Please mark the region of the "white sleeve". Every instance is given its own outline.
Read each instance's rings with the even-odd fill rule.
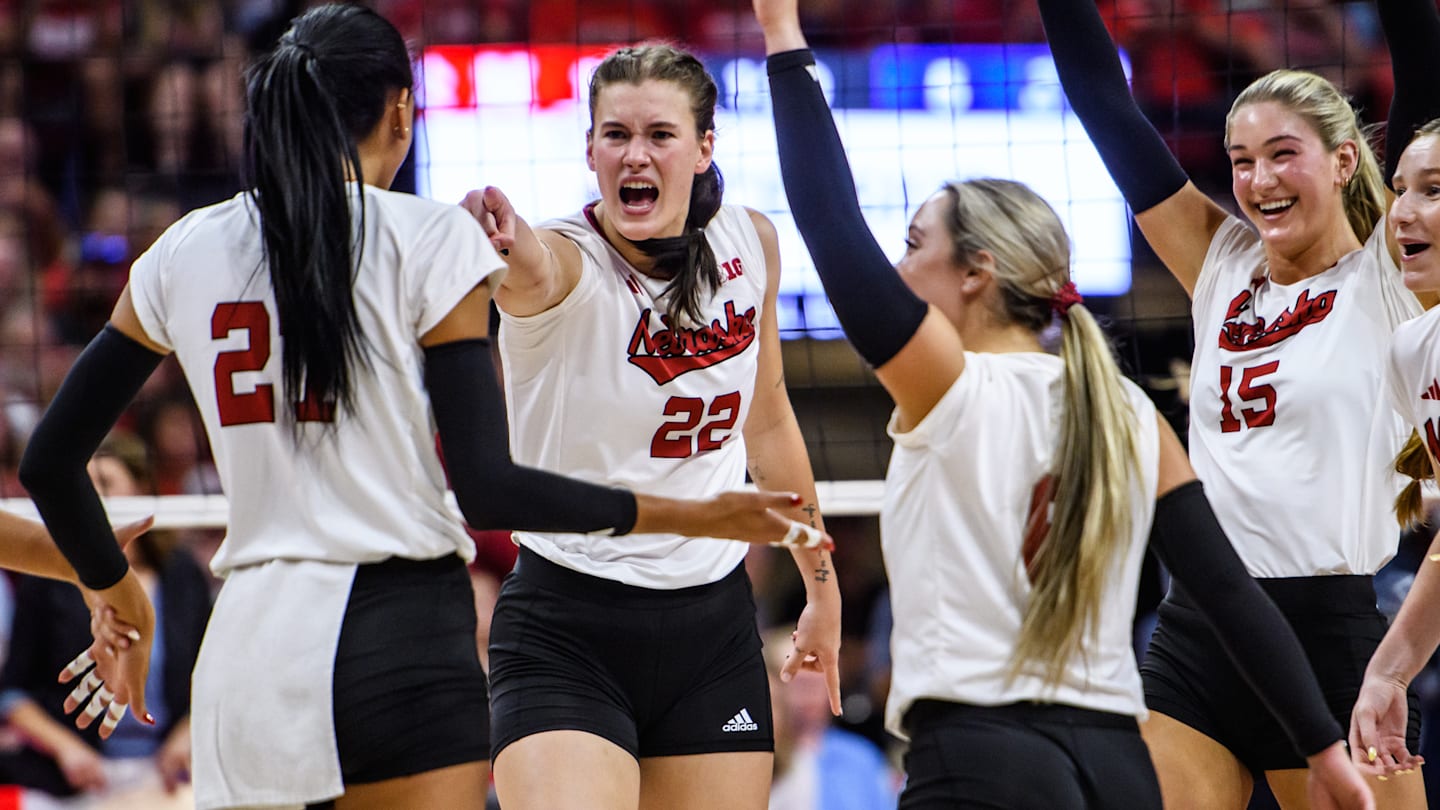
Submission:
[[[167,327],[168,317],[167,283],[172,269],[176,233],[187,220],[183,219],[168,228],[131,266],[128,285],[133,307],[147,338],[156,345],[168,351],[175,350]]]
[[[416,337],[423,335],[439,324],[470,291],[493,273],[504,268],[505,263],[486,236],[482,227],[460,206],[444,206],[421,231],[404,260],[406,271],[405,294]]]

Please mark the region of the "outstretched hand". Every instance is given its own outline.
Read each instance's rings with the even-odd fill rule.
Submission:
[[[473,190],[468,193],[461,204],[482,226],[494,247],[503,255],[508,255],[509,251],[515,244],[516,216],[513,206],[501,190],[493,186],[488,186],[481,190]]]
[[[706,501],[707,506],[715,511],[711,519],[716,523],[718,531],[710,532],[711,536],[731,538],[745,542],[779,547],[834,550],[833,539],[825,532],[780,514],[778,510],[796,508],[801,502],[800,496],[792,493],[756,492],[726,492]]]
[[[57,679],[63,684],[81,678],[64,703],[66,713],[79,711],[75,721],[78,728],[87,728],[103,715],[99,731],[101,738],[109,738],[130,705],[142,722],[155,723],[146,709],[144,688],[148,674],[151,645],[154,639],[154,609],[132,569],[115,586],[99,591],[81,589],[91,610],[92,645],[62,670]]]

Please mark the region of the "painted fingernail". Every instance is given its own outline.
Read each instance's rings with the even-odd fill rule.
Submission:
[[[156,723],[155,719],[150,713],[146,712],[145,717],[145,722],[150,725],[155,725]]]
[[[1367,747],[1367,753],[1368,759],[1372,762],[1376,760],[1377,756],[1377,749],[1373,746]]]
[[[1388,781],[1388,777],[1384,775],[1381,775],[1377,776],[1378,781],[1379,781],[1383,782]]]
[[[802,497],[798,494],[791,493],[790,498],[790,503],[795,506],[799,506],[803,501]]]
[[[141,636],[138,630],[130,629],[125,635],[132,641],[137,642],[141,640]]]

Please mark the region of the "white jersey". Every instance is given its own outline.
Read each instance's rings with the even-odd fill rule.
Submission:
[[[1440,459],[1440,308],[1435,308],[1416,319],[1402,325],[1395,331],[1389,352],[1385,387],[1392,407],[1407,423],[1415,428],[1434,459]]]
[[[1394,553],[1399,536],[1391,505],[1401,483],[1389,465],[1409,432],[1381,401],[1383,357],[1395,326],[1421,312],[1386,249],[1383,219],[1363,247],[1344,256],[1326,272],[1285,286],[1268,279],[1263,244],[1244,221],[1231,217],[1215,233],[1196,284],[1193,309],[1196,346],[1191,379],[1190,458],[1220,522],[1252,576],[1289,577],[1335,574],[1374,574]]]
[[[891,637],[892,681],[886,712],[886,728],[903,737],[901,720],[916,699],[931,698],[977,705],[1000,705],[1033,699],[1144,718],[1146,710],[1131,641],[1139,574],[1154,511],[1159,449],[1155,408],[1142,391],[1127,380],[1124,385],[1135,416],[1138,478],[1132,484],[1131,529],[1106,580],[1098,614],[1098,635],[1083,640],[1081,653],[1067,664],[1060,684],[1049,688],[1036,674],[1023,673],[1006,683],[1031,588],[1024,557],[1027,522],[1036,509],[1042,483],[1054,469],[1063,396],[1063,360],[1047,353],[966,353],[966,369],[919,425],[900,433],[893,418],[888,431],[895,441],[881,514],[881,535],[895,621]]]
[[[723,274],[720,289],[704,304],[701,324],[669,324],[661,294],[667,284],[636,271],[605,239],[587,211],[543,225],[571,239],[581,251],[582,269],[577,285],[560,303],[543,313],[523,318],[503,313],[500,340],[513,451],[517,462],[601,484],[628,487],[641,492],[685,498],[706,497],[744,484],[747,456],[741,432],[750,408],[759,355],[758,335],[764,312],[767,271],[763,248],[746,208],[726,205],[704,230]],[[718,581],[740,563],[749,547],[742,543],[659,534],[634,534],[618,538],[580,534],[515,532],[516,541],[555,563],[592,575],[653,589],[673,589]]]
[[[256,212],[244,195],[191,213],[171,227],[131,268],[130,291],[140,323],[149,339],[177,354],[203,418],[230,509],[228,533],[211,566],[227,578],[213,611],[192,680],[192,763],[199,809],[321,802],[344,792],[331,712],[334,655],[356,565],[393,556],[424,559],[454,554],[473,559],[474,546],[444,502],[445,480],[435,449],[433,419],[422,379],[423,354],[417,342],[502,262],[474,220],[461,208],[365,186],[364,252],[354,283],[354,301],[370,367],[356,369],[353,411],[283,402],[279,321],[261,251]],[[286,410],[301,421],[300,445],[292,437]]]

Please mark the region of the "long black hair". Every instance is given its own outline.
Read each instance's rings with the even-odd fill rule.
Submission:
[[[367,362],[352,292],[353,278],[361,257],[364,228],[363,179],[357,144],[373,131],[387,111],[388,94],[414,85],[410,56],[398,31],[377,13],[356,4],[322,5],[295,19],[273,50],[248,69],[243,168],[249,196],[258,211],[264,251],[283,337],[282,367],[285,402],[315,401],[353,407],[353,369]],[[347,194],[347,180],[354,180],[359,227],[355,227]]]
[[[653,274],[671,279],[662,295],[667,298],[667,316],[676,323],[683,314],[692,324],[702,321],[701,297],[711,295],[720,287],[721,277],[717,259],[702,230],[720,210],[723,194],[723,178],[713,159],[708,170],[694,178],[684,232],[678,236],[643,240],[632,243],[654,261]],[[718,94],[716,83],[695,55],[665,43],[650,43],[620,49],[607,56],[597,68],[590,83],[589,102],[592,126],[600,92],[613,83],[640,84],[646,80],[671,81],[688,93],[697,132],[700,136],[715,129],[715,111]]]

